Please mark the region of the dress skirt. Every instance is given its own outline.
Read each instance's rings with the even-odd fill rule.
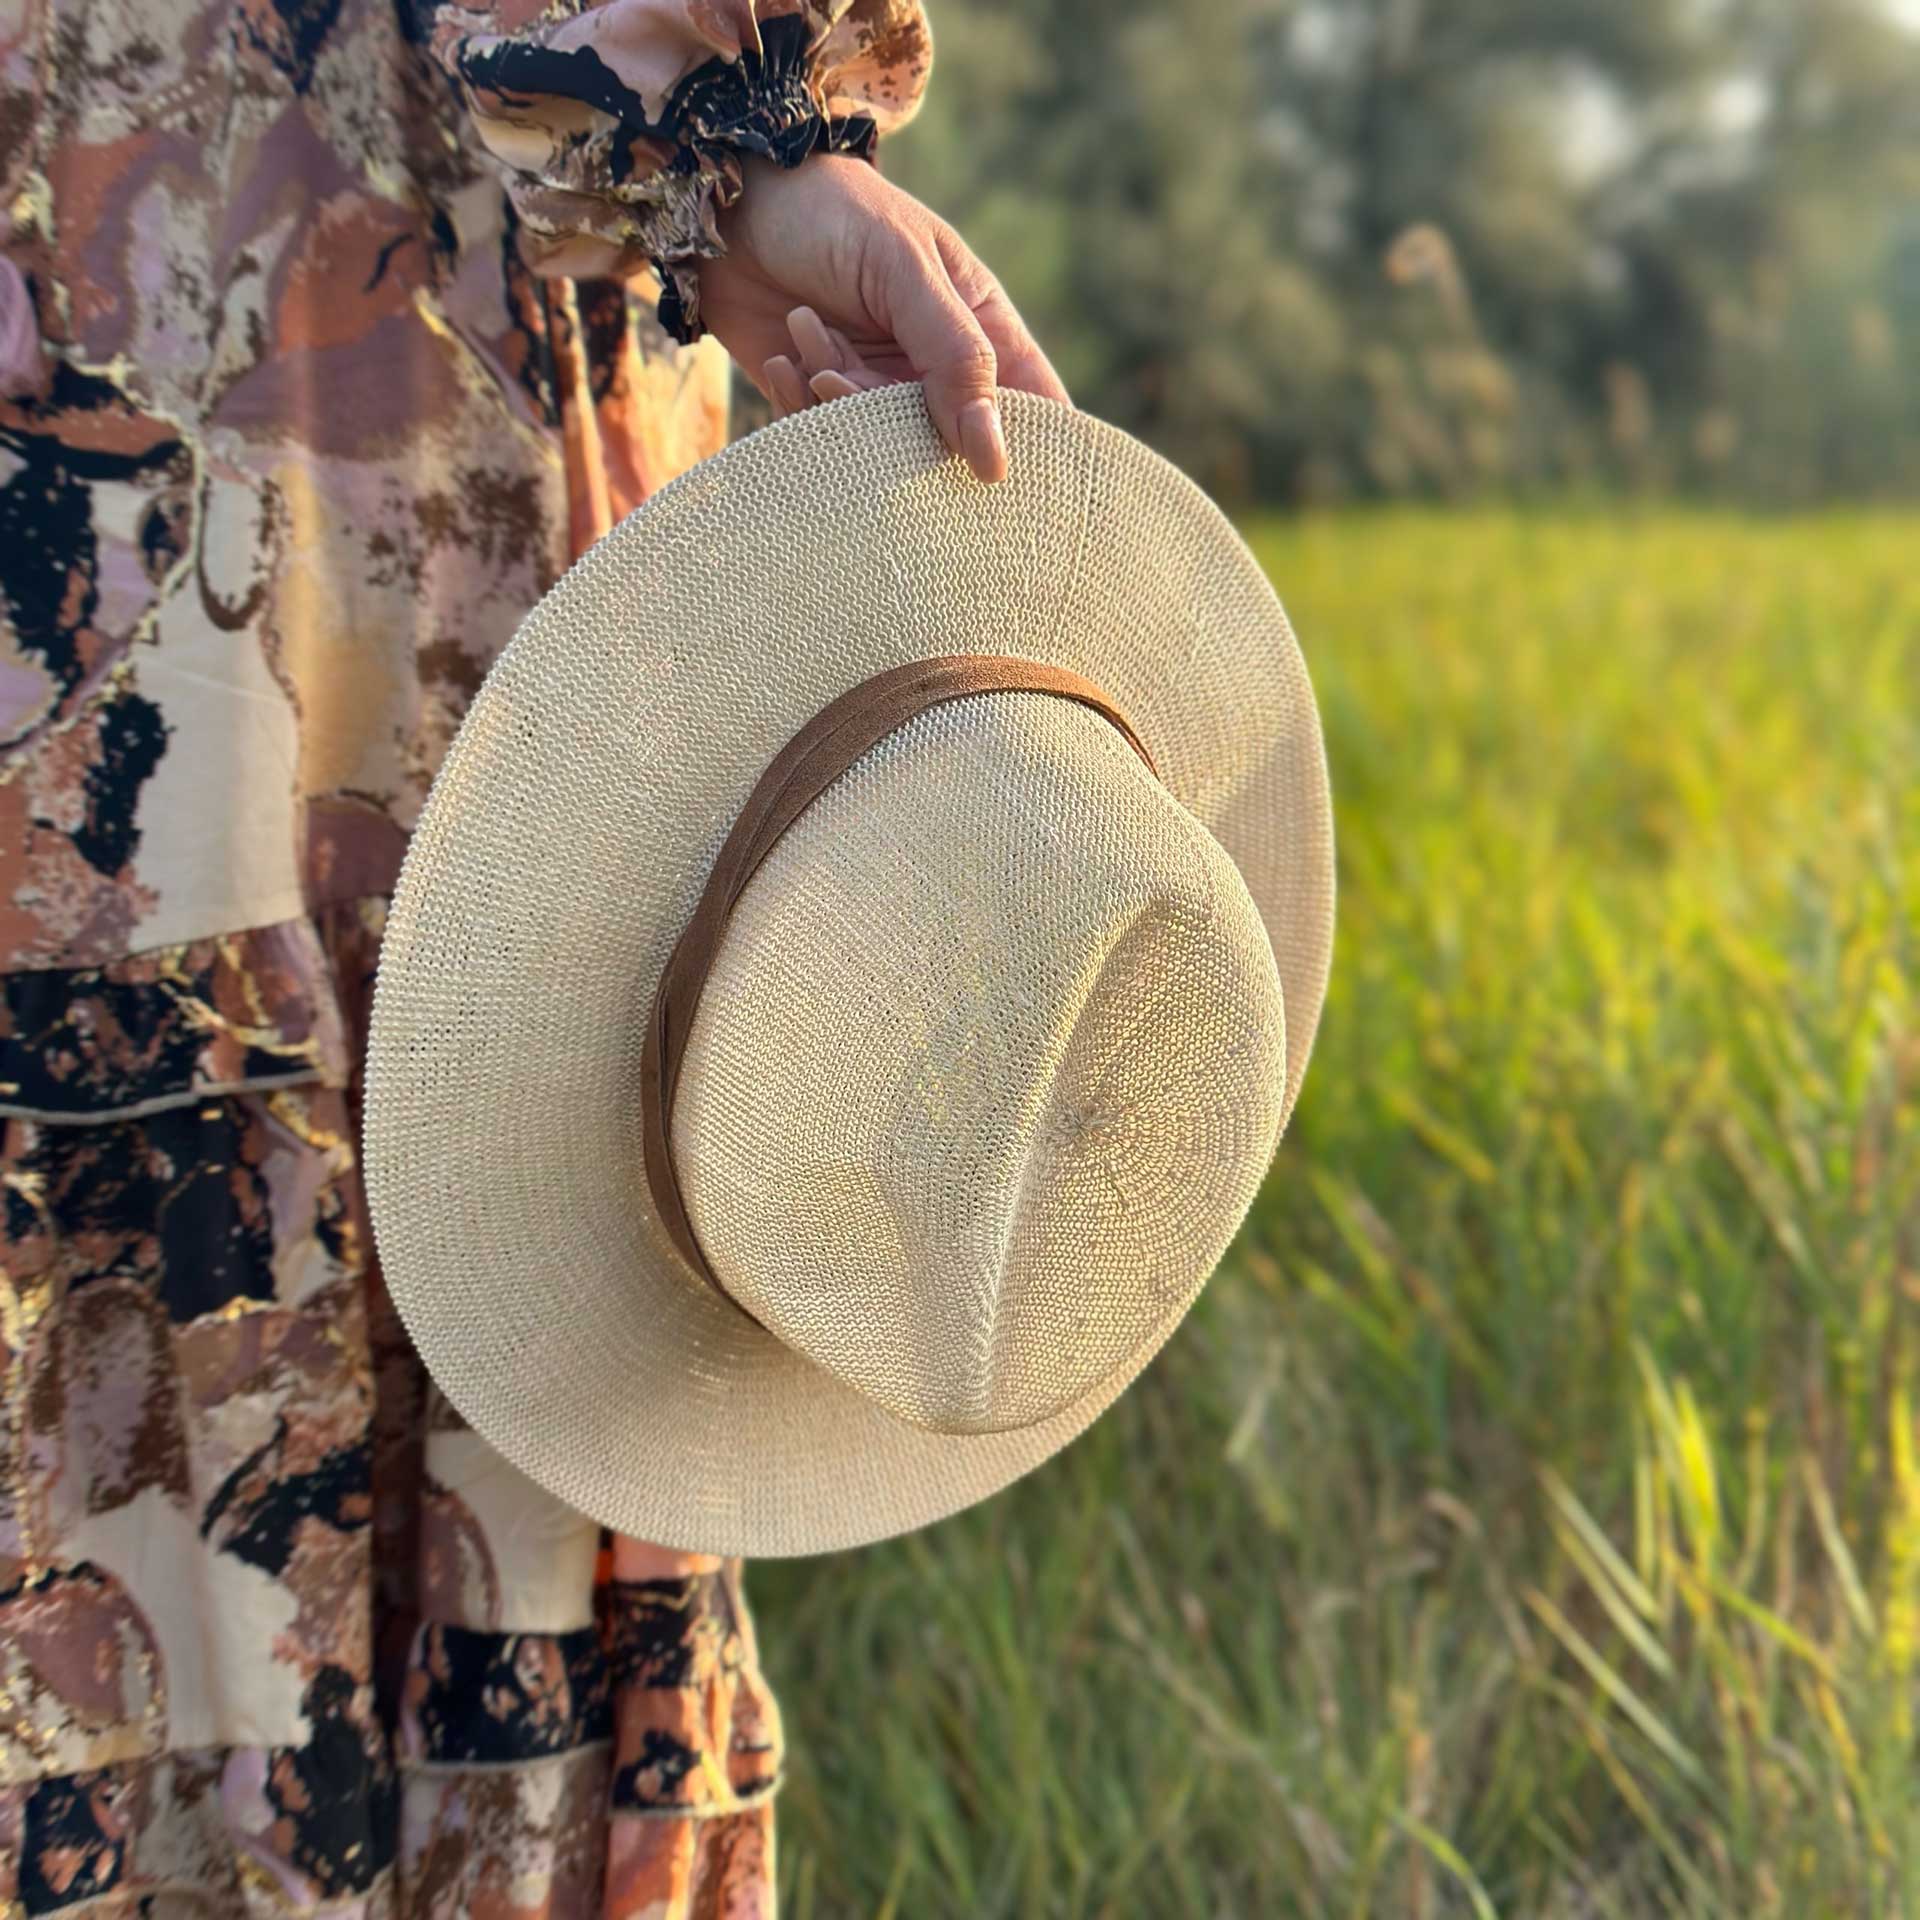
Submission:
[[[778,1715],[760,1676],[737,1563],[674,1555],[615,1538],[549,1499],[468,1430],[429,1383],[382,1288],[357,1167],[358,1069],[385,902],[337,905],[305,921],[70,974],[24,973],[6,980],[6,1071],[43,1112],[61,1097],[111,1105],[113,1118],[4,1119],[6,1401],[15,1471],[0,1481],[5,1522],[28,1572],[0,1595],[0,1701],[8,1779],[0,1788],[0,1912],[150,1915],[548,1916],[760,1915],[772,1912],[772,1803],[781,1761]],[[251,1071],[257,1084],[175,1100],[182,1073],[215,1086]]]

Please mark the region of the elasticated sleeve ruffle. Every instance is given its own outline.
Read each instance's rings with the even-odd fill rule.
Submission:
[[[660,276],[662,323],[682,342],[701,337],[697,261],[722,253],[716,218],[742,191],[742,159],[757,154],[789,167],[820,151],[869,155],[878,138],[908,121],[919,105],[931,62],[931,38],[919,0],[569,0],[544,9],[497,0],[491,5],[437,7],[433,17],[432,52],[461,88],[483,145],[500,168],[517,216],[522,257],[537,274],[622,277],[650,264]]]

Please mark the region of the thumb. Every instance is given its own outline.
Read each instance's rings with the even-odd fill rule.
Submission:
[[[961,456],[980,480],[992,483],[1005,477],[1008,463],[997,398],[997,357],[991,340],[953,285],[944,263],[933,248],[904,243],[892,249],[884,292],[893,337],[924,385],[929,414],[946,445]]]

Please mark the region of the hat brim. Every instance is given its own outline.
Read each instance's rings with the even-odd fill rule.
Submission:
[[[1176,1314],[1118,1375],[1038,1426],[964,1437],[914,1429],[781,1344],[689,1271],[657,1223],[641,1168],[638,1088],[644,1023],[658,977],[731,821],[776,750],[825,703],[881,669],[932,654],[980,651],[1053,661],[1099,682],[1130,717],[1167,784],[1236,861],[1271,936],[1286,1003],[1289,1108],[1299,1086],[1327,984],[1334,885],[1331,815],[1321,734],[1305,667],[1280,604],[1241,539],[1201,490],[1131,437],[1063,405],[1004,393],[1011,474],[981,486],[937,439],[917,386],[893,386],[815,408],[750,435],[670,484],[587,551],[528,615],[480,691],[432,788],[395,893],[375,993],[365,1119],[366,1180],[387,1287],[434,1379],[471,1426],[536,1483],[605,1526],[677,1549],[763,1557],[811,1554],[876,1540],[946,1516],[1000,1489],[1063,1447],[1116,1399],[1178,1324]]]

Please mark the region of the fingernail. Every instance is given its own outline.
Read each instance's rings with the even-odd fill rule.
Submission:
[[[981,481],[991,483],[1004,479],[1008,468],[1008,457],[997,406],[991,400],[981,399],[968,404],[959,412],[958,423],[964,456],[971,469]]]
[[[832,370],[824,370],[812,376],[808,383],[813,393],[822,400],[833,400],[852,396],[859,390],[844,375]]]
[[[777,419],[784,418],[791,410],[790,390],[787,384],[787,377],[793,369],[783,356],[774,356],[763,363],[763,375],[773,417]]]
[[[814,362],[819,369],[831,369],[840,366],[840,357],[827,328],[816,311],[803,305],[789,314],[789,332],[804,356]]]

